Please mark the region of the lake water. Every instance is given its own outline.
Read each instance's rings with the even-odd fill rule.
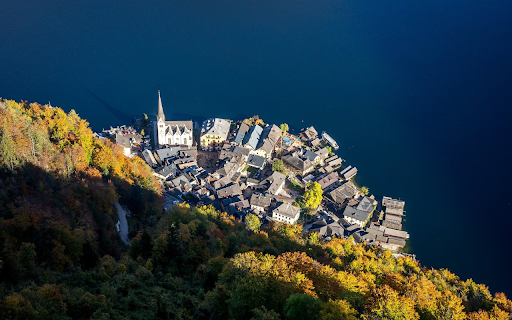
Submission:
[[[139,1],[25,1],[3,0],[0,4],[0,97],[48,103],[66,110],[74,109],[97,130],[129,122],[132,116],[144,113],[154,116],[157,111],[157,90],[161,90],[167,119],[222,117],[236,119],[257,114],[267,122],[286,123],[296,130],[309,125],[328,132],[340,145],[339,155],[359,169],[358,182],[377,195],[386,195],[406,200],[407,215],[405,227],[411,234],[410,246],[424,265],[447,268],[464,278],[489,285],[492,291],[504,291],[512,296],[512,259],[509,245],[512,210],[512,153],[511,149],[512,87],[512,2],[494,0],[370,1],[289,1],[173,1],[169,0]]]

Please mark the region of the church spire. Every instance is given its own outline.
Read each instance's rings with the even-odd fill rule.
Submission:
[[[160,90],[158,90],[158,115],[157,120],[163,119],[161,120],[164,121],[165,121],[165,117],[162,104],[160,93]]]

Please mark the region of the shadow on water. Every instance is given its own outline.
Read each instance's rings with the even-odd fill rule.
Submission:
[[[132,119],[138,115],[132,115],[125,113],[122,111],[116,108],[88,89],[84,88],[85,90],[99,102],[113,115],[124,123],[126,124],[130,124]]]

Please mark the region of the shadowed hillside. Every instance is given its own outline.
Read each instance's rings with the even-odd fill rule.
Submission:
[[[337,239],[323,243],[315,235],[304,237],[301,226],[273,222],[264,227],[246,225],[211,207],[191,207],[185,204],[177,205],[166,212],[162,211],[160,186],[145,163],[137,157],[129,159],[111,142],[95,138],[85,122],[73,110],[68,114],[57,108],[3,100],[0,105],[0,314],[2,319],[394,319],[510,319],[512,304],[502,293],[492,295],[486,286],[462,280],[447,270],[430,269],[407,257],[394,257],[391,252],[375,246],[357,245],[350,239]],[[116,200],[130,208],[135,229],[130,248],[124,245],[115,231],[117,216],[113,204]]]

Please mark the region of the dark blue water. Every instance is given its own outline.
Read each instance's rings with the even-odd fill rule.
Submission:
[[[157,90],[161,90],[167,117],[218,117],[234,118],[258,114],[268,122],[287,122],[294,128],[311,125],[332,135],[340,145],[339,155],[359,168],[358,180],[376,194],[405,198],[407,213],[406,229],[411,233],[411,247],[424,265],[447,268],[461,276],[489,285],[492,291],[504,291],[512,296],[512,257],[509,243],[512,211],[512,159],[510,127],[512,112],[512,1],[417,1],[287,1],[84,1],[72,3],[58,0],[49,2],[3,0],[0,6],[0,96],[8,99],[48,102],[68,110],[73,108],[96,129],[129,122],[130,117],[141,113],[156,114]]]

